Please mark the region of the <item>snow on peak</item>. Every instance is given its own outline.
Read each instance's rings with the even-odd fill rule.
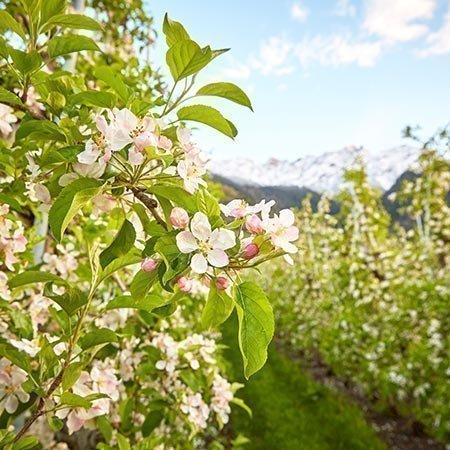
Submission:
[[[389,189],[401,174],[413,166],[420,153],[419,149],[406,146],[401,146],[377,153],[371,153],[363,147],[349,146],[338,151],[330,152],[319,155],[309,155],[290,161],[272,158],[262,164],[248,158],[241,158],[222,160],[211,159],[210,169],[213,174],[221,176],[241,185],[274,186],[290,186],[305,187],[318,192],[336,193],[342,185],[344,169],[351,167],[357,157],[361,156],[367,165],[369,180],[375,185],[385,190]]]

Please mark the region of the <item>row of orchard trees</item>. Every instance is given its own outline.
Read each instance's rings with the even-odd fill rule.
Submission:
[[[330,201],[324,197],[320,201],[317,212],[313,212],[309,200],[303,203],[298,219],[300,231],[299,250],[295,266],[290,270],[279,265],[270,268],[267,288],[276,305],[278,328],[284,339],[296,349],[318,351],[337,374],[355,380],[375,400],[421,420],[437,436],[444,438],[450,435],[450,392],[448,380],[450,281],[450,211],[448,201],[450,182],[449,162],[433,150],[425,149],[420,158],[417,176],[405,182],[395,201],[401,204],[414,225],[409,231],[392,222],[381,201],[381,193],[369,185],[364,165],[360,162],[345,173],[346,186],[337,197],[342,209],[339,216],[330,215]]]

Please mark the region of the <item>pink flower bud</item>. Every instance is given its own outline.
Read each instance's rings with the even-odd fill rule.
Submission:
[[[141,265],[142,270],[149,273],[154,271],[156,268],[158,264],[158,262],[153,259],[149,257],[142,260]]]
[[[261,219],[256,215],[249,216],[246,222],[246,227],[249,232],[255,234],[260,234],[264,231],[263,227],[263,223]]]
[[[251,243],[247,245],[246,246],[243,251],[242,254],[244,258],[249,260],[255,257],[259,254],[259,248],[256,244],[252,243]]]
[[[230,282],[228,278],[221,276],[220,276],[216,278],[215,283],[217,289],[219,290],[223,290],[227,289],[230,284]]]
[[[180,290],[184,292],[190,292],[192,288],[192,280],[187,277],[183,276],[178,279],[177,284]]]
[[[178,228],[182,229],[187,227],[189,224],[189,218],[188,214],[183,208],[179,207],[176,207],[172,209],[170,216],[170,221],[174,228]]]

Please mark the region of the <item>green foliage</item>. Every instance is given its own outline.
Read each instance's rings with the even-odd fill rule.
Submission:
[[[235,287],[235,299],[237,312],[239,323],[239,345],[243,357],[245,378],[248,378],[262,367],[265,363],[267,359],[267,348],[273,336],[274,330],[274,322],[272,309],[264,292],[257,284],[250,282],[245,282]]]
[[[52,232],[55,238],[60,241],[66,229],[70,222],[80,209],[95,197],[101,190],[102,183],[98,180],[86,178],[81,178],[74,181],[62,190],[52,207],[49,213],[49,221]]]
[[[219,111],[212,107],[204,105],[192,105],[194,106],[189,106],[179,109],[177,114],[179,119],[185,121],[191,121],[203,123],[219,131],[232,139],[237,136],[237,129],[230,121],[223,117]]]

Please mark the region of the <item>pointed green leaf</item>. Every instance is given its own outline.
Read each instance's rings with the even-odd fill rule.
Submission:
[[[15,33],[25,41],[26,39],[25,33],[20,23],[15,20],[6,10],[0,10],[0,31],[9,30]]]
[[[60,26],[64,28],[79,29],[89,30],[94,31],[102,31],[103,29],[99,23],[93,19],[87,16],[80,14],[60,14],[55,16],[54,16],[48,21],[44,30],[48,29],[52,26]]]
[[[100,263],[103,269],[108,265],[114,260],[126,254],[133,247],[136,237],[136,233],[134,227],[132,223],[126,219],[123,223],[118,233],[113,241],[100,255]]]
[[[94,69],[94,74],[97,78],[105,83],[109,87],[126,103],[130,97],[132,92],[130,88],[124,82],[119,74],[113,71],[110,67],[106,66],[99,66]]]
[[[87,51],[101,51],[97,44],[91,39],[85,36],[70,34],[72,35],[57,36],[50,40],[48,44],[48,52],[50,57],[53,58],[67,54],[86,50]]]
[[[169,300],[162,297],[162,296],[154,294],[150,294],[145,297],[140,299],[133,298],[132,296],[126,295],[120,296],[115,298],[109,302],[106,308],[108,310],[114,309],[127,308],[143,310],[149,312],[156,308],[163,306],[169,302]]]
[[[92,90],[89,90],[72,95],[69,100],[72,105],[82,105],[98,107],[111,109],[115,107],[117,100],[116,96],[111,92]]]
[[[225,119],[219,111],[209,106],[203,105],[195,105],[184,107],[178,110],[177,114],[179,119],[183,121],[193,121],[202,123],[211,127],[219,131],[232,139],[238,135],[237,131],[234,125],[229,120]]]
[[[201,322],[204,329],[214,328],[226,321],[230,315],[234,308],[234,303],[231,297],[223,290],[218,290],[215,285],[211,283],[210,291],[205,305],[202,314]]]
[[[100,328],[93,331],[89,332],[81,338],[79,342],[82,349],[85,350],[92,347],[99,345],[110,343],[114,343],[118,341],[116,334],[112,331],[108,329],[104,328]]]
[[[57,241],[61,241],[64,232],[72,219],[82,207],[92,200],[101,190],[102,185],[101,181],[89,178],[81,178],[72,182],[61,191],[55,202],[49,212],[49,221],[50,227],[54,236]]]
[[[185,29],[182,24],[169,18],[167,12],[164,17],[163,28],[163,32],[166,37],[166,41],[169,47],[173,46],[175,44],[180,41],[185,40],[190,40],[190,36]]]
[[[189,76],[197,73],[209,63],[212,59],[211,49],[207,48],[203,50],[197,43],[191,40],[183,40],[176,43],[167,51],[166,60],[172,75],[176,82]]]
[[[67,282],[58,276],[54,274],[48,272],[38,271],[34,271],[30,270],[19,274],[15,276],[9,280],[8,284],[11,289],[31,284],[35,284],[41,282],[54,282],[62,284],[67,284]]]
[[[235,292],[235,299],[239,325],[239,345],[243,359],[244,367],[244,374],[247,379],[253,374],[262,368],[267,359],[267,348],[273,336],[274,330],[274,320],[272,308],[263,290],[256,284],[252,282],[244,282],[236,287]]]
[[[209,96],[215,96],[224,98],[233,102],[247,107],[253,111],[252,106],[250,100],[243,90],[234,84],[227,82],[218,82],[209,84],[199,89],[196,95]]]

